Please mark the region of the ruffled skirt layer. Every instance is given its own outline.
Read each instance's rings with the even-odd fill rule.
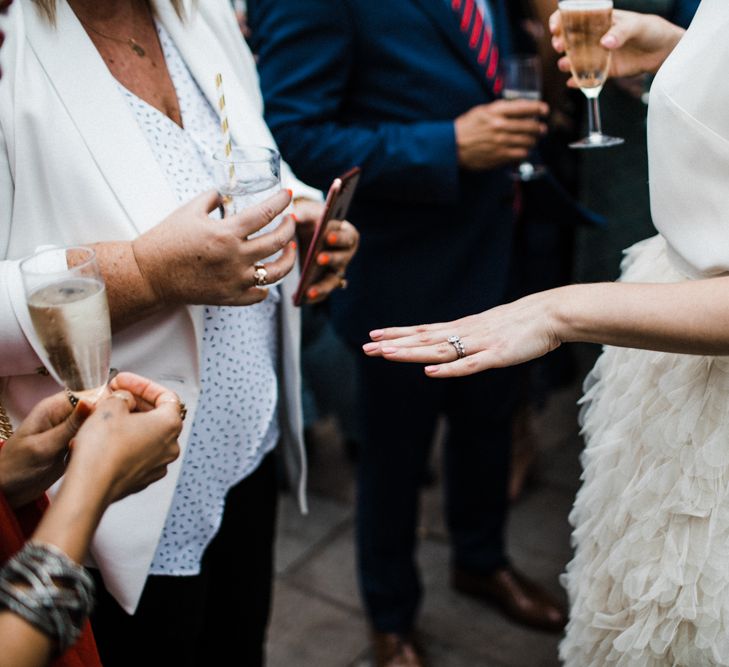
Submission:
[[[729,665],[729,357],[705,357],[606,347],[586,381],[582,420],[586,446],[582,457],[583,483],[571,515],[575,555],[562,578],[571,602],[571,617],[559,654],[568,667],[636,667]],[[670,266],[661,236],[637,244],[626,252],[622,280],[632,282],[675,282],[684,279]]]

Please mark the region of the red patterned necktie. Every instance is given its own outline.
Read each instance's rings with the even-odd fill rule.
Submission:
[[[494,39],[492,27],[488,18],[484,16],[475,0],[451,0],[451,6],[458,16],[461,30],[467,38],[469,47],[474,53],[479,64],[483,66],[486,79],[491,85],[496,95],[500,94],[503,88],[503,81],[499,71],[499,51]]]

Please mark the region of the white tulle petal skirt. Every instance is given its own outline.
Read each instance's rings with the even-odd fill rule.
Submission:
[[[729,665],[729,357],[705,357],[606,347],[587,379],[581,416],[586,445],[582,458],[584,480],[571,515],[575,555],[562,578],[571,603],[570,621],[559,653],[567,667],[693,667]],[[632,282],[676,282],[684,279],[667,260],[664,241],[659,235],[635,245],[626,252],[622,280]]]

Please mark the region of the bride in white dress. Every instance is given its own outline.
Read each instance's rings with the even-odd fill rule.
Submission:
[[[570,517],[576,551],[563,579],[571,602],[570,622],[559,653],[568,667],[633,667],[729,665],[729,355],[729,337],[729,82],[729,0],[704,0],[687,34],[657,18],[615,11],[615,25],[602,44],[614,50],[613,74],[620,75],[661,67],[651,91],[648,132],[652,215],[659,234],[627,250],[620,283],[571,286],[545,292],[455,322],[373,331],[364,352],[397,361],[427,362],[426,374],[440,379],[518,363],[541,355],[568,341],[598,342],[607,345],[587,381],[582,417],[586,441],[583,482]],[[562,50],[558,21],[554,16],[555,48]],[[458,336],[467,356],[460,354],[451,337]]]

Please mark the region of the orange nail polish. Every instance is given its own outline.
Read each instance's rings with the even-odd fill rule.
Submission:
[[[290,197],[293,197],[293,191],[290,189],[285,190],[287,191]]]
[[[319,294],[318,290],[315,288],[310,288],[307,293],[308,298],[313,300],[317,298]]]
[[[317,258],[317,263],[321,266],[325,266],[329,264],[331,260],[330,256],[326,253],[320,253]]]
[[[336,244],[338,239],[338,235],[334,232],[330,232],[327,237],[327,243],[330,245],[334,245]]]
[[[292,250],[296,250],[297,248],[298,247],[296,242],[294,241],[293,240],[290,244]]]
[[[293,213],[290,214],[290,215],[294,222],[298,222],[298,220],[297,216]]]

